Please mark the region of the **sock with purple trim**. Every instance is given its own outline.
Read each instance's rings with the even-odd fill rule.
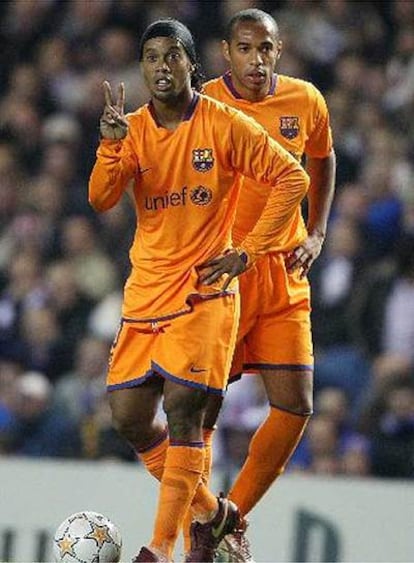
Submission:
[[[135,451],[138,458],[145,466],[148,471],[159,481],[161,481],[163,472],[167,449],[169,444],[168,429],[166,428],[159,437],[146,447]]]
[[[295,450],[302,436],[311,415],[301,415],[271,407],[268,417],[258,429],[251,440],[246,460],[236,479],[234,484],[229,493],[228,498],[234,502],[238,507],[243,517],[256,505],[279,475],[283,472],[291,456]]]
[[[202,442],[191,442],[184,445],[175,445],[171,443],[167,450],[166,458],[160,488],[157,512],[154,529],[154,534],[150,546],[159,550],[171,559],[175,544],[185,516],[191,504],[196,489],[201,480],[204,468],[204,448]]]

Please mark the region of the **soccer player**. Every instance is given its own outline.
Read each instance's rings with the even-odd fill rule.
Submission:
[[[124,89],[122,83],[115,101],[109,83],[104,82],[105,104],[100,123],[101,140],[89,184],[89,202],[98,211],[105,211],[116,204],[126,189],[132,189],[138,218],[137,228],[130,252],[132,271],[125,285],[121,325],[112,347],[107,382],[114,425],[135,449],[145,466],[161,483],[152,541],[140,550],[134,561],[170,561],[178,533],[191,502],[195,519],[192,545],[186,561],[213,561],[214,552],[221,539],[237,525],[238,509],[230,500],[215,497],[201,480],[206,462],[202,426],[209,394],[222,396],[226,387],[234,348],[238,317],[237,282],[236,276],[248,268],[265,252],[305,195],[308,187],[308,177],[296,160],[270,137],[263,128],[241,113],[198,93],[201,83],[193,39],[189,30],[177,20],[160,20],[150,25],[143,34],[140,47],[141,68],[150,93],[150,102],[128,116],[124,115]],[[231,235],[242,174],[262,184],[270,203],[255,227],[238,248],[232,246]],[[168,422],[168,434],[155,415],[161,395]]]
[[[307,273],[320,252],[326,233],[328,217],[334,192],[335,161],[327,106],[320,92],[309,82],[275,73],[275,67],[281,55],[282,46],[276,21],[267,13],[257,9],[247,9],[235,14],[228,23],[226,38],[223,42],[224,55],[231,68],[224,75],[205,84],[204,93],[242,111],[256,120],[299,161],[306,156],[306,168],[310,176],[307,227],[302,217],[300,203],[270,248],[270,252],[240,277],[241,315],[236,350],[230,377],[252,370],[261,374],[271,407],[268,416],[252,438],[246,460],[227,497],[239,507],[242,518],[250,512],[285,468],[301,437],[312,412],[313,366],[310,314],[310,294]],[[248,178],[241,191],[233,233],[234,244],[242,246],[246,236],[256,223],[263,207],[251,201],[263,197],[261,186]],[[251,557],[247,540],[242,527],[233,534],[226,536],[220,547],[232,561],[250,561]],[[214,405],[210,405],[205,426],[213,427],[215,420]]]

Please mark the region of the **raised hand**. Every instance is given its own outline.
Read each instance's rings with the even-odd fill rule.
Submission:
[[[118,140],[122,139],[127,135],[128,127],[128,122],[124,115],[125,93],[124,83],[121,83],[118,88],[118,96],[116,102],[113,101],[112,92],[109,82],[105,81],[103,85],[105,100],[105,105],[103,113],[100,119],[100,133],[103,138],[111,140]]]

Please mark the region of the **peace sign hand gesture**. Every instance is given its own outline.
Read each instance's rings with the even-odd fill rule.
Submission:
[[[103,84],[105,99],[105,105],[103,113],[100,119],[100,133],[103,138],[111,140],[118,140],[122,139],[127,135],[128,127],[128,122],[124,115],[125,93],[124,83],[120,83],[118,90],[118,97],[116,103],[113,102],[112,91],[109,82],[105,81]]]

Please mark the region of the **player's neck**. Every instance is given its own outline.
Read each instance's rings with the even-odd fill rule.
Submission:
[[[185,120],[190,110],[196,95],[193,90],[186,91],[179,96],[170,100],[160,100],[153,97],[151,101],[151,109],[158,126],[168,129],[173,130],[177,128],[183,120]]]

